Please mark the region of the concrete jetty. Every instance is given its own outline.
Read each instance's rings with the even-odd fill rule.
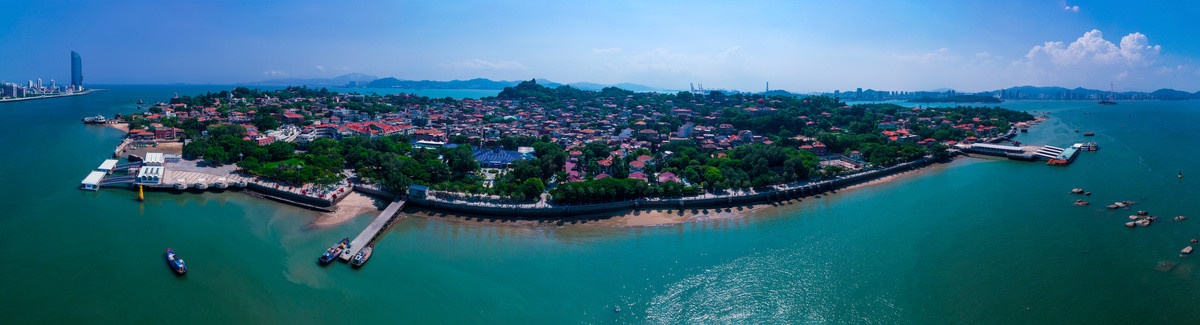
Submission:
[[[349,249],[345,249],[340,256],[341,261],[348,261],[370,242],[387,226],[403,207],[407,200],[397,200],[388,205],[360,234],[351,241]]]

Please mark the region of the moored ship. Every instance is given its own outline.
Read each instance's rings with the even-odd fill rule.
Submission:
[[[1084,145],[1081,143],[1077,143],[1063,150],[1062,153],[1051,159],[1047,163],[1048,165],[1055,166],[1066,166],[1072,163],[1077,156],[1080,149]]]
[[[322,265],[327,264],[333,261],[344,249],[348,248],[349,238],[344,238],[343,240],[326,250],[318,260]]]
[[[168,248],[166,254],[166,258],[169,265],[176,274],[182,275],[187,272],[187,268],[183,260],[176,255],[174,251],[170,248]]]
[[[351,259],[351,263],[352,267],[357,268],[361,267],[371,256],[373,252],[373,243],[366,246],[357,254]]]
[[[100,115],[95,115],[97,116],[89,117],[85,117],[82,119],[83,123],[88,124],[103,124],[107,123],[107,119],[104,116]]]

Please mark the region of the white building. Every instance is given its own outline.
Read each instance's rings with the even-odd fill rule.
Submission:
[[[139,169],[138,174],[136,179],[136,183],[143,184],[156,184],[160,182],[164,172],[164,168],[160,166],[146,166]]]
[[[162,166],[165,161],[164,153],[147,153],[146,157],[144,160],[144,164],[147,166]]]
[[[97,170],[106,173],[111,173],[112,171],[116,166],[118,162],[118,160],[114,159],[107,159],[99,166]]]
[[[1005,156],[1009,154],[1023,154],[1024,152],[1023,148],[1015,146],[993,144],[987,143],[977,143],[971,145],[968,148],[969,151],[985,154],[1000,156]]]
[[[86,190],[90,190],[95,191],[100,189],[99,183],[101,182],[107,173],[102,171],[92,171],[82,182],[80,188]]]

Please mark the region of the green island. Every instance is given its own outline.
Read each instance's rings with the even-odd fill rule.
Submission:
[[[827,96],[800,97],[681,92],[672,94],[632,92],[610,87],[595,92],[564,86],[549,88],[527,80],[492,97],[477,99],[431,98],[413,95],[360,95],[297,86],[270,92],[245,88],[181,97],[150,107],[148,111],[119,117],[129,123],[130,137],[151,134],[160,129],[176,130],[185,159],[201,159],[212,165],[236,164],[242,173],[287,184],[333,184],[351,176],[401,196],[412,184],[465,196],[490,195],[512,203],[540,201],[558,204],[600,203],[651,197],[680,197],[758,189],[784,183],[817,180],[866,169],[882,167],[927,157],[947,159],[954,144],[980,141],[1009,132],[1013,124],[1034,119],[1028,113],[993,107],[908,108],[892,104],[848,104]]]

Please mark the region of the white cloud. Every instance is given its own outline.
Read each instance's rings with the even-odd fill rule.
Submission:
[[[686,71],[693,66],[695,60],[689,57],[671,52],[663,48],[656,48],[656,49],[630,56],[625,59],[624,65],[639,70],[661,70],[677,72],[681,72]]]
[[[317,70],[324,71],[326,70],[323,66],[319,65],[316,65],[315,67]]]
[[[445,66],[462,69],[481,69],[500,70],[523,69],[528,68],[519,62],[509,61],[491,62],[479,59],[470,59],[466,60],[442,65]]]
[[[1101,30],[1091,30],[1067,46],[1062,42],[1046,42],[1042,45],[1035,46],[1025,55],[1027,59],[1035,63],[1048,62],[1059,67],[1064,67],[1093,64],[1098,65],[1124,65],[1129,66],[1138,65],[1142,66],[1152,63],[1157,56],[1161,48],[1157,45],[1148,45],[1148,39],[1143,33],[1132,33],[1122,38],[1120,46],[1104,39]]]
[[[744,62],[752,57],[740,51],[741,46],[731,46],[716,54],[710,53],[682,53],[662,48],[656,48],[652,50],[624,57],[613,63],[613,67],[620,67],[633,68],[634,71],[647,70],[667,71],[695,75],[705,75],[716,70],[729,69],[743,69],[745,66],[724,64],[731,62]]]
[[[734,46],[728,48],[724,51],[718,54],[717,58],[723,60],[734,54],[738,51],[740,50],[741,46]]]
[[[282,76],[287,74],[283,71],[275,70],[267,70],[262,73],[263,75],[270,76]]]
[[[621,51],[621,47],[612,47],[614,48],[600,49],[592,49],[593,53],[600,54],[608,54],[617,53]]]
[[[1067,11],[1075,13],[1077,13],[1080,11],[1080,7],[1076,5],[1077,6],[1069,6],[1069,5],[1064,7],[1064,10]]]
[[[901,61],[914,62],[924,64],[946,61],[957,61],[959,58],[951,54],[949,48],[941,48],[935,51],[922,54],[912,55],[901,55],[896,57]]]
[[[1090,30],[1072,42],[1049,41],[1031,48],[1024,57],[1011,63],[1006,74],[1019,83],[1067,85],[1077,85],[1087,87],[1100,87],[1113,80],[1123,80],[1125,84],[1137,87],[1155,88],[1164,85],[1176,84],[1180,81],[1171,77],[1178,68],[1164,67],[1160,62],[1161,45],[1151,45],[1146,35],[1136,32],[1125,35],[1116,43],[1105,39],[1100,30]]]

